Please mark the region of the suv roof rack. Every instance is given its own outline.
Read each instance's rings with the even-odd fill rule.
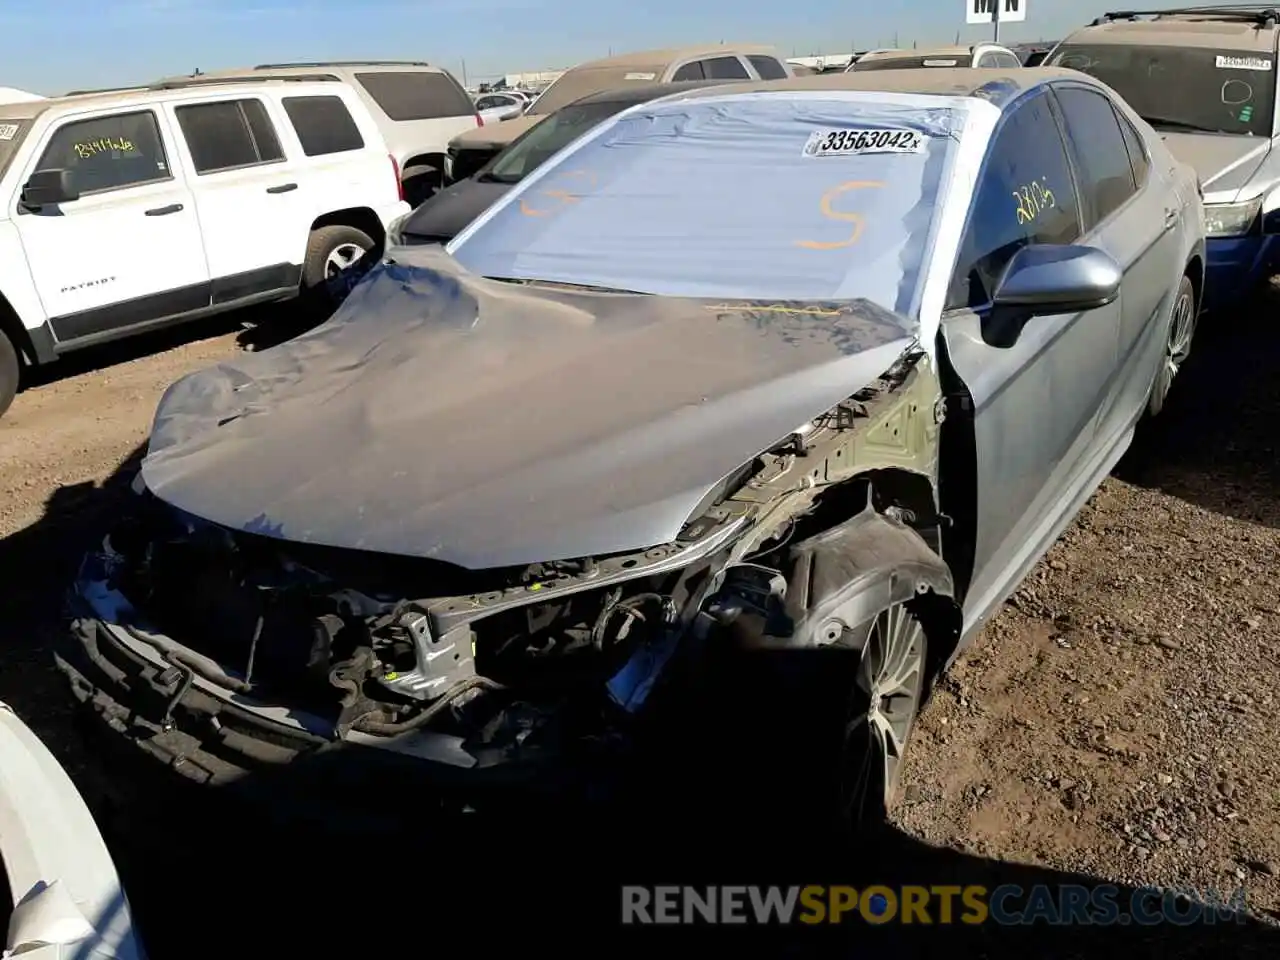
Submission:
[[[171,79],[132,89],[158,90],[181,89],[191,87],[260,82],[334,82],[338,78],[325,74],[307,74],[285,77],[262,77],[246,76],[224,77],[209,77],[200,75],[179,79]]]
[[[99,88],[79,89],[68,91],[60,95],[62,97],[73,97],[94,95],[119,92],[126,92],[146,89],[146,86],[135,85],[133,86],[126,86]]]
[[[303,67],[308,68],[336,67],[375,66],[413,66],[428,67],[432,65],[426,61],[404,60],[353,60],[349,61],[301,62],[292,62],[261,64],[254,66],[254,70],[266,70]]]
[[[1280,9],[1273,4],[1229,4],[1221,6],[1199,6],[1151,10],[1128,10],[1108,12],[1095,19],[1090,25],[1096,26],[1119,20],[1136,20],[1143,17],[1151,17],[1156,19],[1169,16],[1184,16],[1203,17],[1207,19],[1248,21],[1267,26],[1274,26],[1280,23]]]

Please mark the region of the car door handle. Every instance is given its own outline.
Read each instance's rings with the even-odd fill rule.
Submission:
[[[182,211],[185,207],[180,203],[176,203],[165,206],[149,209],[145,211],[145,216],[161,216]]]
[[[1172,208],[1165,211],[1165,228],[1171,228],[1176,224],[1180,218],[1180,211],[1176,208]]]
[[[288,192],[297,189],[298,185],[295,183],[287,183],[266,188],[266,192],[270,194],[279,194]]]

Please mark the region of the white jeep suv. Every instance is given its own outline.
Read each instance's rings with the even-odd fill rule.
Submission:
[[[71,350],[229,308],[325,288],[324,281],[384,240],[386,224],[407,211],[395,163],[369,112],[348,84],[322,77],[238,82],[196,79],[0,106],[0,415],[16,393],[21,364],[44,364]]]

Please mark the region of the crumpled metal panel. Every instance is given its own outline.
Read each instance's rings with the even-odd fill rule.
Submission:
[[[672,540],[697,506],[729,473],[879,376],[913,343],[914,323],[871,303],[740,303],[616,294],[509,283],[470,275],[439,247],[395,249],[396,261],[375,268],[329,321],[295,340],[187,376],[170,387],[158,408],[142,479],[156,496],[207,521],[286,540],[430,558],[478,569],[641,549]]]

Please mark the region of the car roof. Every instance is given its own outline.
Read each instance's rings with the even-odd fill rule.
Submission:
[[[648,84],[603,90],[583,97],[566,106],[603,103],[639,103],[682,92],[707,87],[716,87],[742,85],[740,82],[727,82],[723,80],[696,80]]]
[[[867,61],[877,60],[946,57],[968,56],[973,53],[974,46],[953,46],[949,46],[919,49],[912,49],[898,48],[875,50],[864,55],[861,59]]]
[[[1086,75],[1072,69],[1051,67],[1021,68],[948,68],[908,68],[900,70],[825,74],[770,81],[729,83],[692,92],[693,97],[761,92],[809,91],[813,92],[858,91],[953,96],[961,97],[974,95],[994,81],[999,81],[1014,93],[1054,80],[1066,80],[1098,84]]]
[[[274,88],[283,85],[295,85],[302,82],[333,83],[335,79],[312,72],[287,79],[265,78],[230,82],[218,80],[206,81],[200,78],[185,78],[142,86],[73,92],[60,96],[40,100],[0,105],[0,111],[6,120],[33,120],[50,110],[66,107],[119,106],[124,107],[152,103],[161,95],[182,92],[242,92],[246,90],[261,90],[264,84]]]
[[[705,44],[682,47],[637,51],[581,63],[571,67],[570,71],[615,67],[648,68],[658,72],[679,61],[715,54],[764,54],[777,55],[774,46],[755,44]]]
[[[1234,50],[1252,52],[1275,52],[1278,32],[1274,18],[1269,21],[1256,10],[1244,15],[1240,12],[1225,9],[1221,11],[1204,10],[1193,13],[1164,14],[1153,16],[1125,13],[1108,14],[1067,36],[1062,43],[1168,46]]]
[[[323,73],[330,71],[359,71],[363,72],[404,71],[416,71],[438,73],[447,72],[444,68],[425,61],[368,60],[364,61],[331,61],[268,63],[202,72],[198,76],[221,78],[269,74],[283,76]]]

